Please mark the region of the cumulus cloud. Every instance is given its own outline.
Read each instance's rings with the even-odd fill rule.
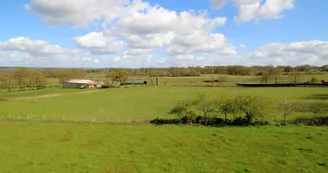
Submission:
[[[169,55],[182,54],[186,54],[196,52],[204,52],[215,51],[225,44],[225,37],[221,34],[211,32],[216,28],[225,24],[227,18],[221,17],[209,18],[205,11],[201,12],[187,11],[178,12],[169,10],[159,6],[152,6],[141,1],[134,1],[130,8],[131,10],[117,18],[116,22],[104,25],[103,35],[100,33],[90,33],[75,39],[79,47],[84,48],[89,48],[90,52],[94,54],[99,51],[100,46],[102,50],[109,46],[116,47],[115,42],[111,41],[106,44],[106,39],[111,38],[122,38],[126,41],[127,49],[148,49],[163,48]],[[143,4],[143,5],[133,8],[137,4]],[[83,40],[88,45],[81,44]],[[142,8],[144,10],[134,10]],[[119,45],[123,45],[122,40]],[[106,53],[106,51],[101,51],[102,53]],[[98,44],[98,48],[94,46]]]
[[[57,45],[53,45],[41,40],[31,40],[30,38],[24,37],[19,37],[17,38],[13,38],[3,42],[0,42],[0,49],[5,50],[20,51],[28,53],[33,56],[46,56],[59,55],[65,53],[74,53],[74,51],[69,51],[62,48],[61,46]]]
[[[263,0],[235,0],[234,3],[235,5],[238,9],[238,15],[234,18],[239,22],[245,22],[253,20],[272,19],[278,19],[283,17],[283,12],[287,10],[293,9],[295,5],[295,1],[293,0],[265,0],[263,4]]]
[[[74,66],[129,67],[143,67],[158,66],[162,67],[177,66],[231,65],[235,64],[248,65],[265,65],[269,64],[282,65],[288,64],[295,65],[308,63],[314,65],[328,63],[327,42],[319,41],[296,42],[287,44],[281,43],[275,43],[264,45],[256,51],[247,53],[239,53],[238,50],[246,47],[242,45],[238,46],[231,45],[223,34],[217,32],[216,28],[225,25],[227,17],[210,17],[206,11],[176,11],[167,9],[158,5],[152,5],[142,0],[82,0],[58,0],[54,1],[48,0],[32,0],[25,8],[39,16],[42,21],[49,25],[92,26],[102,29],[102,32],[90,32],[75,38],[74,41],[80,50],[70,50],[39,40],[33,40],[23,37],[11,39],[0,43],[0,62],[4,63],[3,59],[20,62],[39,64],[49,64],[57,66],[67,66],[68,62]],[[295,0],[210,0],[212,7],[219,10],[226,3],[230,3],[238,9],[238,13],[235,19],[239,22],[245,22],[254,20],[273,19],[282,18],[286,10],[294,9]]]
[[[128,0],[84,0],[83,1],[79,0],[32,0],[30,4],[26,4],[25,7],[32,12],[39,15],[42,21],[47,24],[53,25],[57,25],[68,24],[76,26],[84,26],[89,24],[94,21],[101,20],[111,21],[120,16],[124,11],[124,6],[128,5],[131,2]]]
[[[309,41],[305,42],[295,42],[287,44],[279,43],[273,43],[262,46],[258,51],[250,53],[247,58],[251,62],[254,64],[257,62],[261,64],[289,65],[287,64],[294,65],[308,64],[317,65],[322,65],[328,63],[328,42],[320,41]]]
[[[77,37],[74,39],[76,43],[79,47],[83,49],[87,49],[93,54],[112,54],[119,53],[126,45],[126,43],[120,40],[116,40],[115,38],[108,37],[104,37],[102,32],[92,32],[84,36]]]
[[[82,61],[80,57],[80,50],[74,50],[62,48],[61,46],[48,43],[42,40],[35,40],[25,37],[18,37],[16,38],[12,38],[6,41],[0,42],[0,61],[2,65],[13,66],[21,65],[22,66],[45,67],[53,67],[80,66]]]
[[[225,39],[224,35],[215,33],[216,34],[210,34],[202,32],[194,32],[193,34],[187,35],[182,35],[174,38],[171,43],[166,49],[166,53],[173,55],[189,54],[201,52],[208,52],[217,51],[222,47],[224,46],[226,40]]]

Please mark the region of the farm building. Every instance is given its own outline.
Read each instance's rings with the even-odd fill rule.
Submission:
[[[322,80],[321,82],[324,84],[328,84],[328,80]]]
[[[121,82],[120,85],[147,85],[147,81],[124,81],[126,82]]]
[[[97,82],[90,80],[80,80],[75,79],[71,80],[67,80],[69,81],[62,82],[63,86],[63,88],[83,88],[83,86],[87,88],[92,88],[101,87],[101,84],[98,84]]]

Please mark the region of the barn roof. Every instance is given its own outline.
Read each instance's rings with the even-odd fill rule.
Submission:
[[[92,80],[83,80],[77,79],[74,79],[70,80],[64,82],[66,83],[72,83],[87,84],[96,84],[96,82]]]

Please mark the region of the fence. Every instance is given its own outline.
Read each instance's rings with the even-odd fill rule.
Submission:
[[[79,123],[104,123],[113,124],[132,123],[145,124],[150,122],[152,120],[149,118],[126,118],[120,117],[112,118],[114,117],[108,118],[102,118],[88,117],[84,117],[78,118],[70,116],[56,116],[42,115],[44,116],[30,114],[32,115],[17,115],[11,114],[13,115],[0,115],[0,121],[18,121],[39,122],[50,122],[54,123],[58,122]]]

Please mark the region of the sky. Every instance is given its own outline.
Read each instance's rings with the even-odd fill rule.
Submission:
[[[328,1],[324,0],[184,0],[169,1],[165,0],[24,0],[12,0],[8,1],[0,1],[0,66],[49,67],[82,67],[99,68],[120,67],[129,68],[152,67],[173,67],[231,65],[242,65],[246,66],[261,65],[311,65],[322,66],[328,63],[328,24],[327,20],[328,12]]]

